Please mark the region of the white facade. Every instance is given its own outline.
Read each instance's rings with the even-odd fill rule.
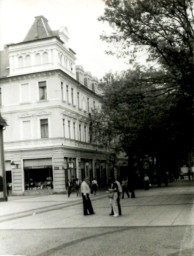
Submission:
[[[107,152],[91,141],[90,124],[89,115],[93,108],[100,108],[100,96],[98,95],[97,80],[83,70],[80,66],[76,68],[75,59],[75,54],[72,50],[68,48],[68,36],[63,32],[67,29],[61,29],[58,36],[51,36],[34,40],[24,41],[20,43],[7,46],[8,50],[9,67],[4,67],[9,71],[8,75],[0,78],[1,98],[1,112],[8,125],[4,132],[6,170],[11,171],[12,193],[16,195],[24,194],[27,189],[30,189],[30,181],[34,182],[32,189],[34,189],[44,182],[52,178],[54,192],[64,192],[66,189],[65,185],[68,179],[73,176],[81,179],[85,176],[93,177],[95,176],[100,180],[107,181],[109,175],[106,162]],[[11,162],[15,164],[14,168],[11,168]],[[41,16],[39,17],[45,22],[45,18]]]

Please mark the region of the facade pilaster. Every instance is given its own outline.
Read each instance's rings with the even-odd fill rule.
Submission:
[[[24,193],[24,176],[23,165],[21,164],[21,160],[18,160],[12,159],[12,165],[13,163],[12,172],[12,195],[23,195]]]
[[[81,160],[78,156],[76,159],[76,174],[77,178],[81,180]]]
[[[66,192],[66,188],[65,173],[64,167],[65,163],[64,158],[64,153],[62,149],[58,149],[53,152],[53,160],[52,158],[53,164],[53,189],[54,193],[61,193]]]

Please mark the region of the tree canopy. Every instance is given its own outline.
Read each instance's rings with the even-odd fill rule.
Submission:
[[[113,135],[115,138],[115,145],[129,154],[130,153],[142,155],[157,155],[164,162],[171,160],[186,161],[193,150],[194,138],[193,128],[194,110],[194,29],[193,0],[105,0],[106,7],[103,15],[98,20],[108,22],[112,27],[114,32],[109,35],[103,35],[102,39],[110,43],[120,43],[120,51],[124,50],[127,53],[126,49],[134,45],[134,52],[143,47],[147,49],[148,60],[158,64],[156,69],[142,70],[128,71],[121,77],[111,75],[105,76],[103,85],[104,92],[102,112],[97,115],[99,115],[97,123],[101,120],[101,127],[98,123],[99,134],[103,135],[105,141],[110,141]],[[131,58],[131,54],[127,57]]]
[[[178,88],[180,93],[186,95],[194,96],[194,91],[193,87],[194,81],[194,27],[193,4],[193,0],[105,0],[106,7],[103,16],[99,18],[99,20],[108,22],[113,27],[114,33],[101,37],[108,42],[122,42],[123,48],[130,47],[131,45],[135,45],[139,48],[144,45],[148,51],[150,60],[154,60],[158,62],[168,75],[168,79],[171,79],[171,88],[175,87]]]

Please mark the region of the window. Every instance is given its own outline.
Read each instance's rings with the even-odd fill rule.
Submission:
[[[81,128],[81,124],[79,124],[79,140],[81,141],[82,138],[81,133],[82,132]]]
[[[19,68],[23,67],[23,57],[21,55],[18,59],[18,64]]]
[[[35,56],[35,62],[37,65],[41,64],[41,58],[39,53],[38,52]]]
[[[74,95],[73,88],[71,88],[71,101],[73,105],[74,103]]]
[[[41,119],[40,122],[41,136],[41,138],[48,138],[48,119]]]
[[[68,121],[68,127],[69,137],[71,140],[71,132],[70,121]]]
[[[87,111],[90,112],[90,111],[89,98],[87,98]]]
[[[43,82],[39,82],[39,99],[42,100],[46,100],[47,98],[47,94],[46,81],[41,81]]]
[[[66,133],[65,132],[65,119],[63,119],[63,134],[64,138]]]
[[[75,122],[73,122],[73,132],[74,140],[76,140],[76,135]]]
[[[84,80],[84,84],[86,87],[88,83],[87,82],[87,78],[85,76]]]
[[[78,108],[80,108],[80,95],[78,91],[77,93],[77,100]]]
[[[21,87],[21,102],[25,103],[23,102],[29,102],[29,85],[27,82],[26,84],[22,84]]]
[[[30,139],[31,135],[31,129],[30,120],[25,120],[27,121],[23,121],[23,134],[22,132],[23,138],[24,140],[29,139]]]
[[[84,127],[84,140],[86,143],[87,137],[87,133],[86,124]]]
[[[48,63],[48,53],[46,52],[44,52],[42,56],[43,58],[43,63]]]
[[[26,55],[25,60],[25,64],[26,66],[30,66],[31,62],[31,58],[30,55]]]
[[[69,102],[69,87],[70,86],[66,85],[66,98],[68,104]]]
[[[93,109],[95,109],[95,101],[93,101]]]
[[[63,102],[64,100],[64,89],[63,82],[61,82],[61,98]]]
[[[92,90],[95,91],[95,87],[93,82],[92,85]]]

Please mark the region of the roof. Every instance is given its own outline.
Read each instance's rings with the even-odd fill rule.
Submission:
[[[42,16],[37,16],[36,15],[35,20],[27,34],[24,40],[25,41],[29,41],[39,39],[55,36],[56,36],[56,31],[52,31],[49,25],[48,26],[48,21],[45,17],[41,15]]]

